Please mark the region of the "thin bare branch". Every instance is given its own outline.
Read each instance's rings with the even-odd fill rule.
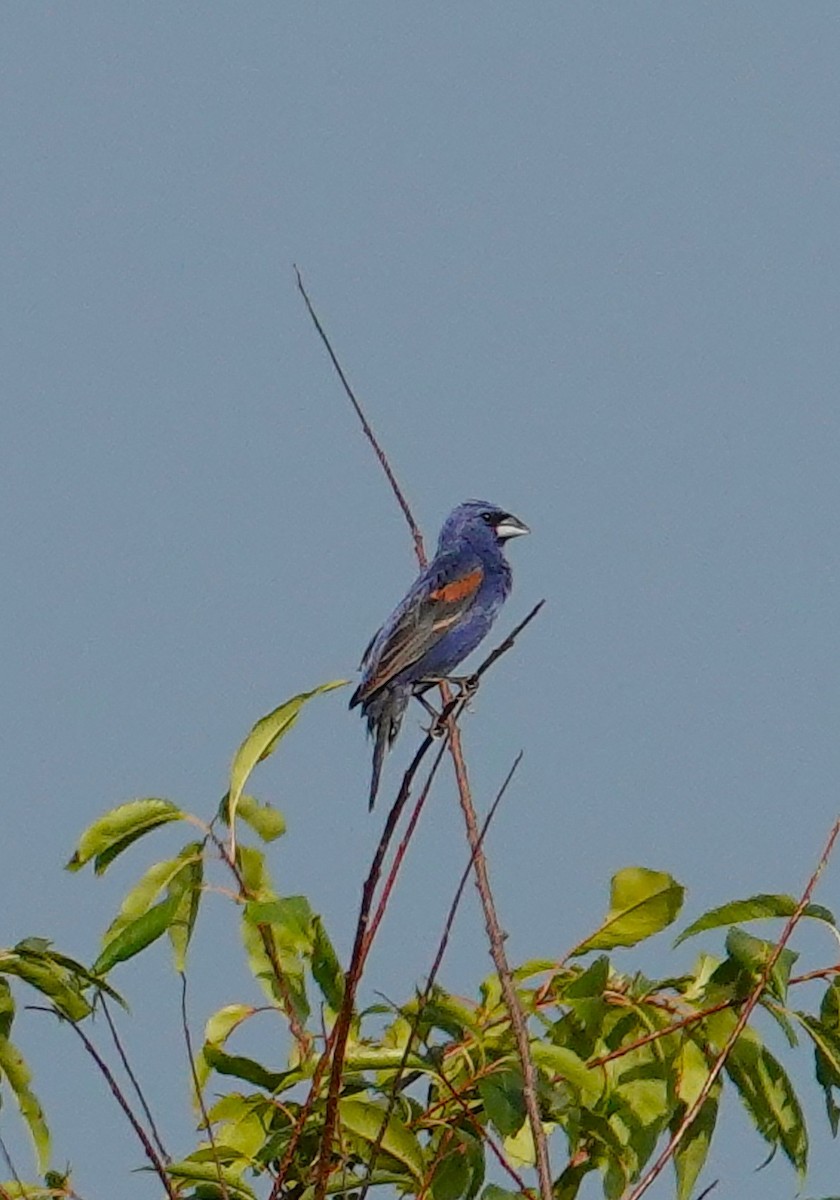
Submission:
[[[297,1043],[301,1057],[304,1061],[312,1051],[312,1038],[300,1021],[295,1010],[293,998],[285,974],[281,966],[272,929],[269,924],[260,922],[256,926],[266,955],[271,965],[273,976],[290,1030]],[[234,876],[238,886],[238,900],[245,901],[251,898],[235,856],[210,826],[207,832],[222,860]]]
[[[535,1145],[541,1200],[553,1200],[547,1141],[539,1116],[536,1092],[536,1075],[531,1058],[526,1023],[513,983],[504,948],[504,935],[498,922],[483,853],[478,838],[478,827],[457,726],[457,700],[453,702],[448,685],[441,684],[442,714],[449,732],[449,747],[453,762],[470,847],[475,856],[473,865],[494,961],[501,982],[504,999],[509,1011],[523,1070],[525,1104]],[[426,557],[421,533],[389,462],[351,388],[305,290],[299,270],[295,267],[299,289],[312,319],[334,366],[407,521],[414,543],[415,552],[421,567],[426,565]],[[340,1032],[341,1014],[337,1025],[329,1094],[315,1188],[315,1200],[324,1200],[329,1172],[329,1162],[337,1112],[341,1064],[348,1031]],[[353,1001],[351,995],[347,1018],[347,1029]],[[344,1041],[339,1055],[339,1035]],[[358,981],[358,976],[353,982],[353,992]],[[351,960],[348,983],[353,969]]]
[[[77,1023],[70,1020],[55,1008],[35,1005],[28,1005],[29,1010],[44,1012],[53,1016],[61,1022],[66,1022],[82,1042],[87,1052],[94,1061],[140,1142],[146,1155],[162,1183],[169,1200],[177,1200],[177,1196],[164,1164],[143,1127],[135,1115],[114,1076],[94,1045]]]
[[[486,860],[480,841],[475,811],[458,728],[450,716],[448,724],[450,753],[453,761],[468,841],[473,854],[473,865],[476,885],[482,904],[491,953],[501,985],[502,993],[509,1014],[523,1074],[523,1097],[534,1144],[541,1200],[552,1200],[553,1190],[547,1140],[540,1116],[537,1094],[537,1077],[532,1058],[526,1020],[513,980],[505,949],[505,935],[499,922],[488,874]],[[442,685],[441,692],[445,704],[448,699],[449,687]]]
[[[229,1192],[224,1178],[223,1171],[212,1127],[205,1104],[196,1066],[188,1020],[187,1003],[187,978],[185,973],[181,971],[181,1009],[182,1029],[196,1098],[201,1114],[217,1173],[219,1187],[225,1200],[230,1200]]]
[[[0,1136],[0,1149],[8,1171],[17,1186],[21,1196],[25,1200],[29,1196],[29,1192],[17,1172],[10,1154],[4,1140]],[[4,1188],[0,1187],[0,1200],[12,1200],[11,1196]]]
[[[444,929],[423,992],[418,998],[416,1015],[411,1024],[402,1057],[391,1083],[389,1098],[367,1165],[359,1200],[365,1200],[370,1186],[372,1176],[385,1133],[397,1100],[399,1083],[406,1069],[416,1035],[443,959],[466,884],[472,870],[476,851],[473,851],[460,879],[444,925]],[[493,818],[524,754],[520,751],[513,763],[495,798],[480,830],[478,845],[480,849]],[[505,1162],[506,1169],[516,1179],[516,1173]],[[446,746],[442,746],[437,765]]]
[[[416,555],[421,567],[426,565],[426,558],[422,534],[386,455],[374,433],[359,402],[350,385],[306,290],[298,266],[294,265],[298,288],[315,327],[326,349],[335,370],[362,426],[363,431],[375,453],[407,522],[413,541]]]
[[[731,1051],[744,1029],[765,988],[775,966],[810,901],[814,889],[830,857],[840,830],[840,819],[833,824],[818,863],[808,882],[796,907],[786,923],[781,935],[767,961],[754,988],[745,1002],[737,1021],[711,1068],[705,1082],[664,1149],[653,1165],[638,1183],[626,1194],[623,1200],[638,1200],[648,1189],[674,1155],[677,1149],[709,1095]]]
[[[108,1006],[103,992],[99,992],[98,997],[99,1003],[109,1028],[116,1049],[126,1073],[133,1086],[146,1118],[151,1134],[163,1161],[167,1163],[172,1160],[163,1145],[147,1101],[129,1062]]]

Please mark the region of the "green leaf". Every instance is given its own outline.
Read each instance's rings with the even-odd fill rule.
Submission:
[[[111,810],[87,828],[82,835],[75,851],[65,868],[71,871],[78,871],[93,858],[95,874],[102,874],[114,859],[136,840],[159,826],[185,817],[183,811],[168,800],[157,798],[147,798],[128,802]]]
[[[257,763],[265,759],[272,753],[283,736],[293,727],[304,704],[315,696],[345,685],[348,681],[338,680],[320,686],[310,691],[295,696],[259,720],[253,727],[235,754],[231,768],[228,798],[228,824],[233,825],[246,782]]]
[[[269,843],[281,837],[286,831],[286,823],[282,814],[269,803],[261,802],[249,795],[241,795],[236,808],[236,815],[253,829],[264,842]],[[229,814],[229,802],[223,802],[220,813],[224,822],[228,824]]]
[[[531,1056],[535,1065],[550,1076],[562,1076],[580,1097],[582,1103],[588,1107],[593,1106],[600,1097],[603,1090],[604,1076],[600,1070],[588,1067],[584,1061],[570,1049],[543,1041],[534,1041],[531,1046]]]
[[[390,1156],[403,1164],[419,1182],[424,1178],[425,1163],[422,1149],[416,1137],[403,1123],[396,1114],[392,1113],[388,1121],[381,1143],[382,1149]],[[386,1111],[381,1106],[355,1098],[342,1098],[339,1103],[339,1120],[344,1127],[370,1144],[375,1143],[379,1137]]]
[[[815,1054],[815,1070],[817,1082],[823,1089],[828,1119],[833,1133],[836,1138],[840,1122],[840,1110],[834,1098],[834,1091],[840,1088],[840,1034],[811,1015],[796,1011],[795,1015],[812,1040]]]
[[[467,1190],[471,1181],[471,1167],[455,1130],[453,1134],[449,1144],[454,1146],[454,1150],[443,1157],[436,1167],[431,1184],[431,1189],[434,1200],[460,1200]]]
[[[5,1077],[16,1098],[21,1115],[27,1126],[33,1141],[39,1171],[43,1173],[48,1163],[50,1151],[50,1137],[41,1105],[30,1087],[31,1073],[21,1053],[6,1036],[0,1039],[0,1075]]]
[[[478,1089],[488,1117],[503,1138],[518,1132],[526,1119],[527,1111],[525,1105],[522,1075],[518,1070],[501,1070],[479,1080]]]
[[[734,926],[729,932],[726,939],[726,951],[738,966],[757,978],[763,973],[769,960],[776,950],[775,943],[753,937]],[[791,971],[798,957],[797,953],[785,948],[778,957],[771,971],[767,982],[772,993],[784,1004]]]
[[[772,1147],[780,1147],[803,1180],[807,1166],[808,1140],[803,1116],[797,1095],[788,1076],[779,1062],[765,1047],[754,1030],[746,1029],[737,1040],[725,1064],[727,1073],[736,1087],[744,1105],[759,1132]]]
[[[312,931],[313,914],[307,898],[303,896],[289,896],[268,901],[249,901],[244,908],[245,919],[255,925],[270,925],[277,939],[284,945],[299,952],[310,952],[313,939]]]
[[[167,930],[173,952],[175,970],[181,974],[185,970],[187,950],[193,933],[203,892],[203,858],[199,853],[178,873],[171,880],[168,889],[169,896],[177,898],[178,902]]]
[[[199,1183],[204,1182],[218,1185],[220,1172],[231,1200],[256,1200],[256,1194],[242,1182],[239,1172],[227,1167],[220,1167],[214,1162],[203,1163],[189,1159],[167,1165],[166,1171],[173,1179]]]
[[[0,975],[13,975],[22,979],[50,1000],[63,1015],[74,1021],[81,1020],[91,1012],[91,1006],[83,995],[78,977],[56,962],[48,950],[33,950],[22,943],[12,950],[0,951]]]
[[[694,1187],[706,1161],[717,1119],[720,1093],[720,1085],[717,1081],[707,1098],[701,1106],[695,1118],[676,1150],[674,1157],[674,1165],[677,1181],[677,1200],[690,1200]],[[671,1133],[675,1132],[683,1117],[685,1108],[676,1113],[671,1124]]]
[[[327,1003],[334,1012],[339,1012],[344,997],[345,977],[332,944],[324,928],[321,917],[316,915],[312,920],[312,934],[311,971]]]
[[[710,929],[761,919],[790,917],[795,911],[799,901],[790,896],[777,894],[759,894],[746,899],[733,901],[708,911],[689,925],[675,940],[674,945],[676,946],[699,933]],[[831,911],[819,905],[808,904],[802,915],[836,925]]]
[[[522,1200],[522,1193],[518,1191],[513,1191],[501,1187],[495,1184],[488,1183],[483,1190],[481,1200]]]
[[[404,1047],[393,1047],[361,1044],[357,1046],[350,1044],[345,1057],[345,1066],[350,1072],[399,1070],[403,1065]],[[440,1068],[435,1064],[428,1062],[416,1053],[410,1053],[404,1065],[408,1070],[419,1071],[438,1076]]]
[[[113,938],[108,941],[94,964],[92,969],[95,974],[105,975],[117,964],[133,957],[163,935],[172,923],[180,905],[182,896],[176,892],[146,911],[141,917],[126,926]]]
[[[285,1079],[287,1072],[271,1072],[260,1063],[248,1057],[227,1054],[216,1046],[206,1045],[203,1051],[206,1060],[210,1067],[220,1074],[239,1078],[271,1092],[280,1087]]]
[[[201,857],[203,849],[201,843],[190,843],[174,858],[153,864],[124,897],[118,913],[106,932],[103,941],[109,942],[124,928],[146,912],[151,905],[187,863]]]
[[[246,905],[241,926],[243,940],[250,969],[268,997],[285,1012],[290,1000],[297,1019],[304,1024],[308,1018],[310,1010],[306,994],[304,961],[296,950],[283,941],[284,928],[279,926],[279,936],[275,936],[275,926],[271,923],[249,919]],[[269,947],[273,947],[273,953],[269,953]],[[281,974],[278,981],[277,968]]]
[[[629,867],[620,871],[611,878],[610,909],[604,921],[597,931],[574,948],[570,955],[579,956],[594,950],[609,949],[618,946],[632,946],[662,930],[676,919],[684,900],[684,888],[669,875],[641,867]]]

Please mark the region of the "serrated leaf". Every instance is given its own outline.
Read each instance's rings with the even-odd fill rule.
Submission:
[[[488,1183],[483,1190],[481,1200],[521,1200],[523,1194],[518,1191],[513,1191],[503,1188],[496,1184]]]
[[[628,867],[612,876],[610,895],[610,909],[604,921],[597,931],[573,949],[570,956],[580,956],[593,950],[608,949],[618,946],[632,946],[660,931],[675,920],[682,906],[684,895],[684,888],[668,874],[641,867]]]
[[[790,917],[796,910],[798,901],[791,896],[778,894],[759,894],[749,898],[733,901],[707,911],[688,926],[674,941],[675,947],[696,934],[711,929],[761,919]],[[802,915],[834,925],[835,920],[830,910],[819,905],[808,904]]]
[[[143,914],[163,891],[178,872],[182,870],[187,860],[191,861],[202,852],[199,843],[191,843],[174,858],[153,864],[124,897],[118,913],[104,935],[103,941],[110,941],[124,928]]]
[[[27,1126],[35,1148],[37,1165],[40,1172],[44,1171],[49,1160],[50,1150],[50,1135],[40,1103],[30,1087],[31,1073],[20,1051],[9,1039],[4,1037],[0,1039],[0,1077],[5,1077],[16,1099],[22,1117]]]
[[[718,1113],[720,1090],[720,1083],[715,1083],[709,1096],[701,1106],[694,1120],[676,1149],[673,1160],[677,1182],[677,1200],[690,1200],[694,1187],[706,1161],[715,1127]],[[682,1118],[683,1110],[675,1115],[671,1125],[672,1134],[676,1130]]]
[[[772,1147],[780,1147],[802,1179],[807,1167],[808,1139],[802,1111],[794,1088],[784,1068],[766,1048],[754,1030],[745,1030],[737,1040],[725,1064],[727,1073],[736,1087],[743,1103],[759,1132]]]
[[[245,1056],[231,1055],[212,1045],[206,1045],[203,1052],[209,1066],[219,1074],[240,1078],[270,1092],[281,1086],[287,1073],[269,1071],[260,1062]]]
[[[396,1114],[392,1112],[381,1140],[381,1147],[384,1152],[404,1165],[419,1182],[424,1178],[425,1161],[422,1149],[416,1137],[403,1123]],[[374,1144],[379,1138],[386,1111],[379,1105],[355,1098],[342,1098],[339,1103],[339,1120],[342,1125],[365,1141]]]
[[[49,952],[37,952],[25,949],[22,944],[12,950],[0,951],[0,975],[13,975],[23,980],[49,999],[63,1015],[74,1021],[81,1020],[91,1012],[91,1006],[83,995],[78,979],[54,960]]]
[[[518,1132],[526,1119],[527,1111],[525,1105],[522,1074],[519,1070],[500,1070],[479,1080],[477,1089],[484,1105],[487,1116],[503,1138]]]
[[[308,1018],[310,1009],[306,993],[304,962],[298,953],[288,947],[278,943],[274,938],[273,925],[264,922],[254,923],[244,912],[241,927],[243,940],[250,969],[268,997],[286,1011],[290,1000],[296,1017],[304,1024]],[[268,952],[267,943],[274,947],[273,955]],[[280,972],[281,977],[278,981],[276,967]]]
[[[235,820],[238,806],[248,778],[256,765],[273,753],[282,737],[293,727],[303,706],[313,697],[346,685],[347,681],[340,680],[327,683],[307,692],[297,695],[257,721],[235,754],[231,768],[228,796],[228,821],[232,828]]]
[[[321,917],[316,915],[312,921],[312,945],[310,966],[313,976],[330,1008],[335,1012],[339,1012],[344,997],[345,977],[333,946],[324,928]]]
[[[105,975],[116,965],[133,957],[163,935],[172,923],[181,901],[181,894],[175,893],[149,909],[140,917],[123,928],[116,936],[107,942],[92,968],[94,973]]]
[[[172,878],[168,886],[168,895],[178,899],[172,919],[167,929],[167,933],[172,947],[175,970],[181,974],[185,969],[187,952],[193,933],[203,893],[203,858],[200,854],[185,864],[185,867]]]
[[[551,1076],[561,1075],[580,1097],[582,1103],[588,1107],[594,1106],[603,1091],[604,1077],[600,1070],[588,1067],[580,1057],[567,1047],[554,1045],[545,1041],[534,1041],[531,1045],[531,1056],[535,1066]]]
[[[814,1043],[816,1078],[824,1093],[827,1115],[833,1134],[836,1138],[840,1122],[840,1110],[834,1098],[834,1091],[840,1088],[840,1034],[817,1019],[806,1013],[796,1011],[795,1015]]]
[[[192,1160],[184,1160],[167,1165],[166,1171],[173,1179],[199,1183],[203,1182],[218,1185],[220,1172],[231,1200],[256,1200],[256,1194],[242,1182],[240,1173],[233,1169],[218,1165],[214,1162],[203,1163]]]
[[[459,1200],[465,1193],[471,1181],[471,1169],[457,1137],[457,1131],[453,1131],[450,1145],[454,1144],[454,1150],[443,1157],[438,1163],[432,1178],[431,1189],[434,1200]]]
[[[265,844],[280,838],[286,831],[286,823],[282,814],[269,803],[259,801],[251,795],[243,794],[239,799],[236,809],[236,816],[247,823]],[[219,809],[225,824],[229,822],[229,802],[223,802]]]
[[[744,970],[757,977],[763,973],[769,960],[776,950],[775,943],[756,938],[733,926],[729,931],[725,943],[727,954]],[[785,948],[775,962],[767,982],[772,993],[784,1004],[788,983],[792,968],[798,958],[798,953]]]
[[[179,807],[167,800],[159,798],[144,798],[123,804],[111,810],[92,824],[83,832],[73,855],[65,867],[71,871],[78,871],[93,858],[95,874],[102,874],[114,859],[140,837],[166,823],[182,819],[185,815]]]

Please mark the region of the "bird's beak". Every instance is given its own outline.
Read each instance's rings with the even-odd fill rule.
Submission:
[[[505,540],[522,535],[530,533],[530,528],[523,522],[511,514],[507,514],[496,526],[496,531],[497,537],[501,540]]]

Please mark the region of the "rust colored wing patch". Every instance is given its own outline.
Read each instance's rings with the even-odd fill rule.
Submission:
[[[478,590],[483,577],[483,570],[479,568],[472,572],[431,592],[430,599],[437,602],[452,603],[465,599]]]

